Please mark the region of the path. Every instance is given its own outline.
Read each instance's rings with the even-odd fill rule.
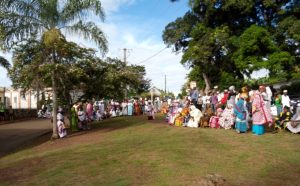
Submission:
[[[27,142],[36,138],[51,131],[52,129],[52,125],[50,121],[51,120],[46,119],[44,120],[35,120],[23,121],[19,122],[0,125],[0,157],[8,153],[12,152],[16,150],[20,147]]]

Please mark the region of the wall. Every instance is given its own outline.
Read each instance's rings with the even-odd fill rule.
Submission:
[[[10,105],[11,105],[13,109],[36,109],[37,107],[37,101],[36,92],[32,91],[27,91],[24,95],[21,90],[22,89],[18,89],[8,88],[5,90],[6,104],[7,109]]]

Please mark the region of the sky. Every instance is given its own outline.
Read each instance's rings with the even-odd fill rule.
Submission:
[[[188,0],[182,0],[175,3],[171,3],[170,0],[101,0],[106,16],[104,23],[94,17],[87,18],[97,23],[104,32],[108,40],[109,48],[109,52],[105,55],[108,57],[118,58],[123,60],[123,48],[128,48],[127,61],[130,64],[144,65],[146,69],[147,78],[151,79],[152,85],[156,87],[164,90],[164,77],[167,76],[167,90],[176,94],[180,92],[181,87],[185,82],[185,77],[189,70],[180,64],[181,54],[174,54],[170,48],[164,49],[166,46],[162,40],[162,34],[166,25],[171,22],[184,15],[188,10]],[[96,45],[83,39],[76,35],[71,35],[66,33],[67,39],[77,42],[79,45],[97,49]],[[6,70],[0,67],[0,86],[10,86],[11,82],[7,76]],[[4,53],[0,53],[9,60],[11,60],[11,53]],[[148,58],[154,55],[156,57]]]

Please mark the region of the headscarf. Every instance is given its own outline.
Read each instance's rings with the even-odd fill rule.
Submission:
[[[233,108],[233,105],[230,103],[228,103],[226,108],[224,110],[222,114],[222,117],[232,117],[232,115],[234,111],[232,108]]]

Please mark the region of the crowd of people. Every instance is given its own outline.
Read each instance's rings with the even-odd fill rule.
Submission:
[[[285,89],[282,95],[278,92],[274,92],[267,86],[261,85],[258,90],[249,90],[245,86],[238,92],[233,85],[221,92],[216,85],[213,90],[206,93],[201,93],[195,88],[191,90],[189,95],[184,99],[174,99],[168,98],[161,101],[159,97],[152,101],[145,98],[140,98],[128,100],[124,100],[120,102],[112,100],[88,101],[75,104],[71,109],[70,124],[71,131],[86,130],[91,129],[91,122],[122,116],[147,115],[149,120],[155,119],[155,113],[161,113],[165,115],[167,123],[172,126],[194,127],[193,128],[203,127],[231,129],[235,129],[239,133],[244,133],[252,128],[253,134],[260,135],[265,134],[265,126],[269,126],[274,133],[287,129],[293,133],[300,133],[300,102],[292,112],[289,97]],[[57,124],[60,138],[67,135],[64,123],[63,111],[59,108],[57,116]]]
[[[246,87],[243,87],[240,91],[236,91],[234,85],[221,92],[219,91],[217,85],[213,90],[206,93],[201,93],[195,88],[191,90],[189,95],[184,101],[180,100],[174,100],[168,109],[163,109],[167,116],[166,119],[169,125],[191,127],[207,127],[214,128],[235,129],[239,133],[245,133],[252,127],[252,133],[256,135],[261,135],[265,133],[265,126],[269,126],[272,132],[276,133],[282,130],[287,129],[293,133],[297,133],[300,132],[300,103],[291,111],[290,97],[287,94],[287,90],[284,90],[282,95],[278,91],[276,92],[272,91],[270,87],[261,85],[258,90],[250,90]]]
[[[106,119],[117,117],[126,116],[132,116],[147,115],[148,119],[151,120],[155,119],[155,112],[158,112],[159,108],[161,107],[159,98],[154,101],[154,103],[146,99],[138,99],[124,100],[121,102],[110,100],[105,100],[103,99],[99,101],[90,101],[82,102],[74,104],[71,109],[70,124],[71,131],[86,130],[91,129],[91,123],[94,121],[100,121]],[[67,135],[67,127],[65,123],[66,118],[64,116],[63,108],[59,108],[57,115],[57,124],[59,136],[62,138]]]

